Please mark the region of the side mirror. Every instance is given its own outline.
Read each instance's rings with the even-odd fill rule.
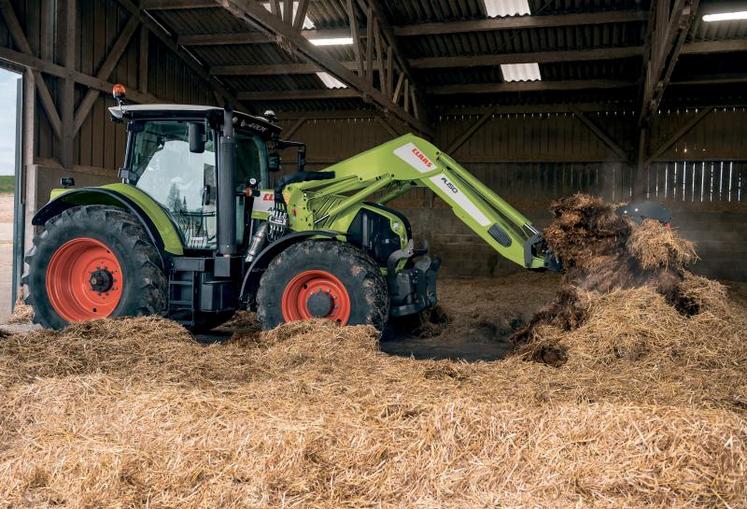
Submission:
[[[195,153],[204,153],[206,143],[205,136],[205,124],[202,122],[190,122],[188,125],[188,133],[190,152]]]

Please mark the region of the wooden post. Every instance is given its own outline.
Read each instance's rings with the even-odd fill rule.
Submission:
[[[64,168],[71,169],[73,165],[74,151],[75,125],[75,82],[72,75],[76,67],[77,15],[77,0],[65,0],[65,17],[64,21],[65,41],[63,61],[68,74],[64,80],[61,110],[62,130],[60,159]]]

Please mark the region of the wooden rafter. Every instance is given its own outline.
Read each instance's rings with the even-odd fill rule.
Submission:
[[[610,12],[568,14],[537,16],[504,17],[480,20],[458,21],[392,26],[392,34],[397,37],[409,37],[461,33],[555,27],[643,21],[647,20],[647,13],[636,11],[608,11]],[[179,38],[179,44],[190,45],[260,44],[268,42],[268,37],[261,33],[209,33],[184,35]],[[211,7],[210,2],[180,3],[175,0],[148,0],[145,8],[151,10],[180,9],[184,5]],[[308,38],[323,38],[346,37],[350,35],[350,28],[319,30],[313,29],[303,30],[302,34]],[[299,7],[299,13],[303,5],[303,1]]]
[[[435,86],[427,89],[427,94],[438,95],[477,94],[488,94],[510,92],[522,92],[556,90],[610,89],[632,87],[636,82],[617,80],[595,79],[597,80],[551,80],[490,83],[463,84]]]
[[[623,88],[635,86],[634,82],[608,80],[571,80],[567,81],[544,81],[451,85],[432,87],[425,90],[429,95],[482,94],[489,94],[513,92],[525,92],[555,90],[565,91],[572,90]],[[238,97],[243,100],[275,100],[328,99],[356,97],[356,92],[349,89],[314,89],[312,90],[298,90],[258,92],[239,92]],[[405,98],[409,95],[409,101],[413,101],[412,90],[406,87],[403,77],[394,93],[396,98]]]
[[[327,52],[315,46],[304,37],[293,25],[280,17],[269,12],[261,5],[250,0],[217,0],[219,4],[239,19],[259,28],[267,33],[282,38],[284,44],[290,47],[297,54],[302,56],[320,70],[326,71],[349,87],[365,100],[370,100],[380,108],[390,112],[412,127],[421,132],[430,133],[430,129],[403,106],[394,101],[366,79],[363,75],[356,74]],[[343,94],[348,91],[329,90],[325,92]]]
[[[416,117],[421,118],[425,113],[423,105],[422,89],[418,84],[409,61],[406,57],[395,34],[392,26],[388,21],[380,0],[368,0],[368,4],[375,19],[378,27],[377,32],[381,30],[381,43],[387,47],[387,58],[394,58],[394,62],[399,64],[402,72],[407,78],[409,93],[409,102]],[[392,77],[382,76],[382,82],[385,83],[393,78]],[[387,87],[382,84],[383,89]]]
[[[242,92],[238,92],[238,99],[244,101],[281,101],[306,100],[353,98],[360,97],[360,93],[354,89],[348,88],[342,88],[338,89],[310,89],[304,90],[256,92],[250,91]]]
[[[681,54],[701,54],[722,53],[747,51],[747,39],[737,39],[735,40],[706,41],[686,43],[683,48]]]
[[[523,63],[529,62],[546,63],[593,60],[607,60],[633,57],[642,55],[642,48],[637,46],[624,47],[600,48],[581,50],[566,50],[517,53],[481,54],[468,56],[434,57],[419,58],[410,60],[411,66],[416,69],[437,69],[473,67]]]
[[[526,16],[510,16],[487,19],[462,21],[454,21],[431,23],[426,23],[394,27],[394,34],[403,37],[411,37],[460,33],[541,28],[572,26],[643,21],[647,19],[647,14],[639,11],[610,11],[608,12]]]
[[[178,36],[177,43],[182,46],[209,46],[243,44],[247,45],[271,42],[274,38],[265,32],[233,32],[229,33],[208,33],[186,34]],[[309,39],[350,37],[350,29],[344,28],[342,29],[310,29],[301,31],[302,35]],[[303,18],[300,18],[297,13],[295,20],[303,24]]]
[[[552,51],[533,53],[512,53],[488,55],[479,55],[468,57],[434,57],[409,60],[412,67],[419,69],[426,69],[483,66],[489,66],[510,63],[536,62],[541,63],[572,61],[616,59],[642,55],[642,47],[628,47],[626,48],[612,48],[597,50]],[[311,74],[319,70],[319,66],[312,63],[286,63],[284,64],[252,65],[226,65],[210,67],[210,72],[219,75],[278,75]],[[366,68],[365,47],[360,61],[338,61],[339,65],[349,70],[357,70],[360,65],[363,76]],[[397,76],[393,81],[397,81],[402,73],[396,72]],[[384,78],[389,80],[389,75]]]
[[[699,0],[674,0],[673,4],[669,1],[652,3],[652,16],[649,21],[649,41],[646,47],[643,89],[641,95],[641,104],[639,116],[639,123],[644,127],[650,120],[652,115],[657,111],[683,48],[691,25],[696,16]]]
[[[163,28],[144,12],[148,10],[148,0],[143,4],[143,8],[136,5],[130,0],[117,0],[118,3],[139,20],[142,26],[146,28],[166,46],[170,50],[180,57],[188,68],[207,83],[223,97],[235,105],[238,101],[234,93],[215,80],[204,66],[198,62],[192,54],[187,52],[180,46],[172,35],[165,32]],[[180,5],[185,4],[184,0],[178,0],[174,2]]]
[[[148,10],[182,10],[205,9],[216,8],[215,3],[211,0],[145,0],[142,5],[143,9]]]

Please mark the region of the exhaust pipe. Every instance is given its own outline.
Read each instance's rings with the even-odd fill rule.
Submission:
[[[233,110],[230,106],[225,108],[224,112],[223,135],[221,139],[217,180],[218,215],[217,228],[218,254],[225,256],[236,254],[236,199],[234,189],[234,180],[236,160],[236,141],[234,137]]]

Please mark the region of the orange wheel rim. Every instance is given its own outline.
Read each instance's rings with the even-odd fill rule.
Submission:
[[[104,243],[91,238],[81,237],[69,241],[58,248],[52,256],[46,271],[46,288],[50,303],[59,316],[69,322],[77,322],[107,317],[111,315],[121,300],[123,287],[123,275],[119,261],[112,251]]]
[[[349,295],[343,283],[336,277],[328,272],[320,270],[309,270],[298,274],[288,283],[282,295],[281,304],[283,317],[286,322],[319,318],[324,318],[332,320],[344,325],[348,323],[350,317],[351,307]]]

